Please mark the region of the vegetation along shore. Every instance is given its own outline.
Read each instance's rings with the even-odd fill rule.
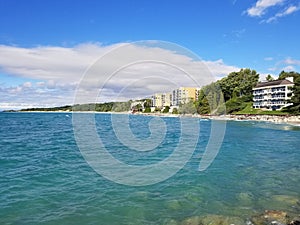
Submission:
[[[130,112],[135,113],[175,114],[184,115],[188,114],[199,115],[206,117],[215,118],[216,116],[225,115],[224,118],[229,119],[235,118],[239,120],[246,119],[289,122],[291,120],[299,123],[299,118],[294,116],[300,115],[300,74],[296,72],[288,72],[282,71],[278,77],[278,81],[288,77],[292,77],[294,81],[294,85],[291,89],[293,93],[289,101],[290,105],[279,110],[266,110],[253,108],[253,88],[259,83],[259,75],[255,70],[247,69],[241,69],[240,71],[230,73],[225,77],[208,85],[202,87],[199,91],[197,99],[180,105],[171,111],[169,107],[151,109],[153,106],[150,98],[135,100],[130,100],[126,102],[116,102],[96,103],[80,104],[46,108],[30,108],[18,110],[8,110],[5,112],[72,112],[86,112],[90,111],[99,112]],[[275,80],[269,75],[266,80]]]

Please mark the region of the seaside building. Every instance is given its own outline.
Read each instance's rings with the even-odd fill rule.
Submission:
[[[153,107],[162,108],[166,106],[171,106],[172,102],[172,94],[170,93],[157,93],[152,96],[152,103]]]
[[[189,102],[190,101],[194,101],[198,99],[199,92],[200,90],[199,88],[191,87],[181,87],[179,88],[174,90],[170,93],[157,93],[152,96],[152,105],[153,107],[162,108],[167,106],[171,107],[172,106],[179,106],[180,104],[184,104]]]
[[[181,105],[179,104],[184,104],[189,102],[190,101],[194,101],[198,99],[199,91],[201,89],[194,87],[180,87],[180,88],[173,90],[172,95],[172,105],[177,106]]]
[[[253,108],[259,109],[272,110],[282,109],[282,108],[290,105],[293,103],[289,103],[288,100],[290,100],[292,95],[292,92],[290,88],[294,85],[293,81],[293,77],[289,77],[283,80],[278,80],[266,82],[261,82],[256,85],[257,86],[253,88]]]

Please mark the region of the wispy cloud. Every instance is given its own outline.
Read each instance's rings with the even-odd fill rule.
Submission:
[[[283,62],[288,65],[300,65],[300,60],[294,59],[290,57],[286,58]]]
[[[249,16],[254,17],[259,17],[265,14],[267,10],[271,7],[273,7],[281,4],[287,0],[258,0],[255,5],[250,8],[247,9],[246,12]]]
[[[296,12],[300,9],[300,6],[298,1],[294,0],[289,1],[287,0],[258,0],[253,6],[247,9],[244,13],[251,17],[255,17],[264,18],[259,22],[262,23],[269,23],[273,22],[282,17],[284,17]],[[267,13],[269,12],[272,7],[271,13]]]
[[[273,59],[273,57],[265,57],[264,60],[267,61],[272,61]]]
[[[232,33],[236,38],[240,38],[245,34],[246,30],[244,27],[243,29],[237,30],[233,30]]]
[[[140,62],[132,65],[128,65],[124,63],[123,67],[107,80],[106,72],[117,64],[123,65],[122,59],[137,58],[146,54],[151,55],[159,55],[161,61],[171,61],[176,63],[177,67],[184,67],[203,77],[201,85],[204,85],[212,81],[212,77],[207,77],[202,73],[205,66],[209,70],[211,74],[218,78],[226,75],[230,72],[240,70],[237,67],[225,64],[222,59],[214,61],[202,60],[196,60],[187,55],[157,47],[156,48],[134,45],[130,46],[123,54],[123,56],[118,58],[112,57],[108,60],[100,68],[96,62],[103,56],[125,44],[121,43],[108,46],[104,46],[96,43],[85,43],[80,45],[68,48],[53,46],[41,46],[33,48],[24,48],[13,46],[0,45],[0,71],[5,74],[17,77],[22,77],[26,81],[19,85],[5,85],[5,80],[2,80],[0,86],[0,108],[7,107],[19,108],[25,106],[55,106],[73,103],[77,86],[86,72],[91,74],[90,79],[85,82],[83,87],[87,96],[86,101],[90,101],[88,97],[92,93],[98,92],[102,88],[100,101],[126,100],[127,99],[147,96],[159,91],[168,91],[172,86],[180,85],[185,86],[190,85],[194,85],[192,80],[187,78],[185,74],[177,68],[163,63],[147,62]]]
[[[287,71],[295,71],[299,69],[300,69],[300,60],[291,58],[292,57],[288,57],[286,58],[276,62],[274,66],[270,67],[268,70],[273,72],[277,72],[278,73],[282,71],[282,70]]]
[[[226,41],[226,43],[232,43],[236,44],[240,42],[241,39],[243,39],[246,33],[246,29],[244,28],[240,29],[236,29],[231,31],[232,32],[225,33],[224,32],[223,37]]]
[[[226,65],[223,61],[222,59],[218,59],[220,60],[212,61],[204,61],[205,63],[213,74],[215,75],[217,79],[224,77],[224,75],[228,75],[229,73],[234,71],[238,71],[239,69],[235,66]]]
[[[275,21],[279,18],[289,15],[299,10],[300,9],[300,5],[296,6],[290,6],[285,9],[281,12],[275,14],[275,16],[273,16],[267,19],[262,21],[263,22],[270,23]]]

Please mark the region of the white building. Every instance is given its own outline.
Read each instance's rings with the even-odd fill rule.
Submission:
[[[292,91],[289,89],[294,85],[293,80],[293,79],[294,78],[290,77],[283,80],[278,80],[266,82],[261,82],[257,84],[255,88],[253,88],[253,108],[259,109],[274,110],[281,109],[292,104],[287,101],[290,100],[292,95]]]
[[[162,108],[166,106],[171,106],[172,100],[172,94],[170,93],[157,93],[152,96],[152,104],[153,106],[158,108]]]

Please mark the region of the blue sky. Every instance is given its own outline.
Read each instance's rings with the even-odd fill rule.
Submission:
[[[300,0],[247,0],[155,1],[117,1],[113,0],[107,1],[87,0],[83,1],[59,0],[46,1],[32,0],[21,1],[17,0],[0,0],[0,109],[25,107],[30,106],[50,106],[72,103],[75,89],[85,70],[100,56],[123,43],[145,40],[161,40],[175,43],[188,49],[196,54],[206,63],[216,77],[222,77],[230,71],[242,68],[249,68],[257,70],[263,76],[269,73],[275,76],[282,70],[293,70],[300,72],[300,46],[299,42]]]

